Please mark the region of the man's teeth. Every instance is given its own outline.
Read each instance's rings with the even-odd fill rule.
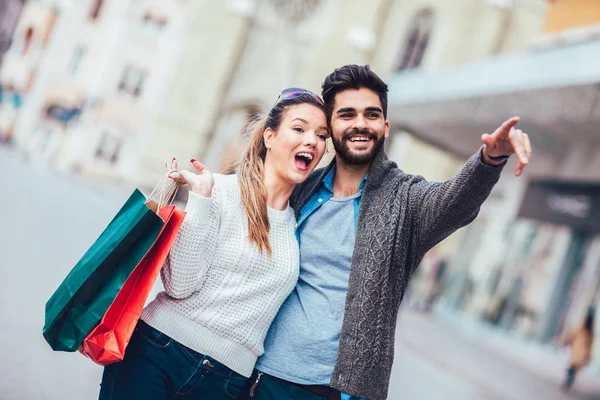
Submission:
[[[309,153],[298,153],[297,156],[303,157],[307,159],[309,162],[313,160],[313,155]]]
[[[369,140],[371,140],[367,137],[352,137],[348,139],[353,142],[361,141],[365,142]]]

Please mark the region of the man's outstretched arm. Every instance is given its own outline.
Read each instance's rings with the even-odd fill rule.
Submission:
[[[419,237],[419,244],[429,249],[459,228],[471,222],[477,215],[481,206],[498,180],[502,169],[510,155],[516,153],[518,160],[515,172],[515,176],[520,176],[524,168],[528,165],[532,151],[528,135],[514,127],[519,121],[519,117],[514,117],[507,120],[491,134],[482,135],[483,145],[479,152],[470,158],[457,175],[445,182],[428,182],[424,180],[415,185],[416,202],[410,202],[417,208],[413,212],[419,217],[414,220]]]

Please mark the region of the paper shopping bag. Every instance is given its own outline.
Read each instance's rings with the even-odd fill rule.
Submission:
[[[142,312],[143,308],[170,250],[185,217],[185,212],[177,209],[173,206],[167,206],[159,210],[159,216],[166,222],[157,240],[129,277],[113,302],[100,322],[84,340],[80,351],[99,365],[105,365],[122,360],[127,346]]]
[[[46,304],[43,332],[44,337],[54,351],[76,351],[90,331],[97,325],[117,295],[126,280],[148,251],[157,238],[165,222],[146,204],[147,198],[136,189],[114,218],[75,266]]]

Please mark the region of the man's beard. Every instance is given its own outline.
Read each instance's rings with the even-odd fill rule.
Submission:
[[[360,131],[356,130],[347,131],[339,140],[336,137],[332,135],[332,141],[336,152],[336,156],[340,157],[346,164],[353,165],[363,165],[371,163],[384,144],[385,138],[382,134],[380,139],[375,133],[367,129],[365,129]],[[348,143],[350,136],[362,135],[368,137],[373,143],[371,150],[366,153],[362,152],[358,154],[349,149]]]

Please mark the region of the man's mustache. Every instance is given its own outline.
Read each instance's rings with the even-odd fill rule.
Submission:
[[[368,129],[358,130],[359,129],[354,129],[350,131],[347,131],[344,135],[342,139],[346,140],[350,137],[358,135],[365,136],[371,139],[373,139],[377,140],[377,135],[373,132]]]

